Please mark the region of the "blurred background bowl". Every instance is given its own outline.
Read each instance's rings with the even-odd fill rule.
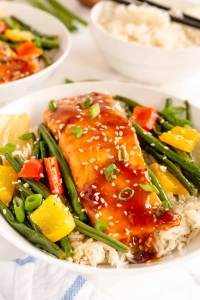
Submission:
[[[64,25],[57,19],[51,15],[36,8],[34,8],[28,5],[18,3],[1,1],[0,4],[0,14],[4,14],[6,17],[12,15],[13,15],[29,25],[34,29],[44,34],[51,35],[59,35],[60,48],[56,48],[55,53],[52,58],[53,62],[51,65],[46,67],[37,73],[21,79],[11,82],[3,84],[0,84],[0,105],[5,104],[5,103],[16,99],[21,96],[25,95],[30,87],[33,86],[35,87],[50,76],[59,66],[63,62],[67,56],[69,52],[71,44],[70,34]]]
[[[121,73],[134,79],[139,82],[156,85],[166,84],[167,83],[180,81],[194,75],[200,71],[200,62],[199,58],[200,54],[200,47],[177,49],[168,49],[152,47],[149,47],[119,39],[106,32],[98,22],[99,17],[112,5],[112,1],[101,1],[92,8],[90,16],[91,16],[91,29],[93,38],[107,63],[114,69]],[[167,2],[167,5],[171,7],[173,3],[176,7],[181,9],[189,6],[196,5],[200,6],[200,5],[187,2],[188,1],[179,1],[175,1]]]

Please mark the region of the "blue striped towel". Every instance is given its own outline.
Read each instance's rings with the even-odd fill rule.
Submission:
[[[91,282],[81,275],[53,265],[46,264],[31,256],[28,256],[10,261],[0,261],[0,300],[73,300],[110,300],[110,298],[105,295],[93,286]]]

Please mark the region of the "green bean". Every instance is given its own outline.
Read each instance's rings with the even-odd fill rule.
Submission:
[[[25,219],[24,203],[22,199],[21,199],[17,196],[16,195],[13,199],[13,205],[16,218],[20,223],[23,223]]]
[[[48,9],[45,5],[40,2],[36,0],[30,0],[29,2],[34,6],[42,10],[51,14],[57,18],[61,20],[60,21],[71,31],[73,31],[77,30],[77,27],[72,24],[71,23],[71,18],[68,17],[63,15],[64,14],[61,14],[57,11],[56,10],[52,10]]]
[[[70,79],[66,78],[65,81],[66,84],[74,83],[75,82]]]
[[[66,256],[66,257],[73,256],[74,254],[73,249],[71,245],[71,243],[68,237],[66,236],[59,240],[59,244],[62,250],[65,252]]]
[[[125,105],[125,111],[128,119],[129,118],[132,116],[132,107],[131,107],[127,105]]]
[[[51,58],[50,58],[45,50],[43,50],[42,56],[41,56],[48,67],[49,66],[53,63],[52,62]]]
[[[184,175],[187,179],[193,183],[198,190],[199,194],[200,192],[200,179],[199,179],[195,177],[189,173],[182,169],[182,171]]]
[[[100,231],[99,231],[75,218],[74,219],[76,225],[75,229],[80,232],[87,236],[88,236],[94,239],[102,242],[123,253],[127,253],[129,250],[129,248],[123,244],[116,240],[112,238]]]
[[[41,159],[43,163],[44,159],[45,158],[47,157],[46,149],[46,145],[44,141],[40,141],[40,147]]]
[[[175,176],[179,181],[185,188],[190,194],[190,195],[194,195],[196,194],[196,190],[193,184],[188,181],[187,178],[183,176],[183,175],[175,165],[176,164],[172,163],[169,159],[163,159],[163,155],[158,153],[158,152],[153,149],[153,147],[149,147],[148,144],[145,149],[146,149],[148,153],[152,154],[158,161],[164,164],[168,168],[169,172],[175,175]]]
[[[4,155],[6,159],[11,165],[17,173],[19,173],[21,169],[21,167],[19,163],[14,159],[10,153],[6,152],[5,151]]]
[[[165,107],[168,107],[172,105],[172,99],[171,98],[167,98],[166,101]]]
[[[38,233],[28,227],[23,223],[18,222],[15,218],[13,214],[4,203],[0,200],[0,211],[2,215],[5,219],[11,226],[28,240],[34,244],[38,245],[43,249],[47,251],[51,254],[55,256],[60,259],[64,259],[66,258],[66,254],[57,245],[40,233]]]
[[[153,137],[152,134],[149,133],[143,129],[138,125],[135,123],[133,123],[133,127],[135,128],[137,135],[141,137],[147,144],[151,146],[153,145],[154,149],[161,153],[162,154],[166,155],[169,159],[175,163],[178,163],[181,168],[190,173],[198,178],[200,178],[200,168],[194,164],[186,160],[176,153],[171,150],[160,142],[157,138]]]
[[[67,163],[62,153],[58,147],[58,146],[48,130],[46,128],[43,124],[39,126],[39,131],[43,138],[53,155],[57,157],[61,171],[64,181],[69,193],[73,208],[78,217],[83,221],[87,219],[86,215],[82,210],[83,208],[79,200],[75,185],[71,176],[71,173]]]
[[[2,18],[2,20],[5,24],[7,28],[12,29],[19,29],[19,27],[15,25],[12,21],[6,18]]]
[[[22,156],[18,154],[14,156],[14,158],[22,168],[23,165],[24,163],[24,160]]]
[[[47,1],[51,6],[52,4],[52,7],[61,13],[66,15],[72,19],[76,20],[77,21],[83,25],[86,26],[88,26],[88,23],[84,20],[80,18],[80,17],[76,15],[72,12],[70,11],[65,7],[61,5],[58,1],[54,0],[47,0]]]
[[[162,203],[166,206],[171,209],[173,209],[173,208],[169,199],[167,195],[160,184],[158,180],[147,164],[146,165],[146,166],[149,172],[151,179],[152,184],[155,185],[155,186],[159,192],[158,196]]]
[[[59,41],[55,40],[47,39],[43,38],[39,39],[41,38],[36,38],[38,39],[34,39],[41,45],[41,48],[50,49],[59,47],[60,45]]]
[[[185,100],[184,103],[185,103],[186,111],[186,119],[190,121],[191,121],[191,113],[190,104],[188,100]]]
[[[34,144],[33,149],[31,155],[31,157],[38,158],[36,159],[40,158],[40,139],[38,139]]]

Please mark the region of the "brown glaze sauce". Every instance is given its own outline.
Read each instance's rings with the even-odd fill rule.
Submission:
[[[155,193],[144,191],[138,184],[150,184],[150,178],[143,159],[136,134],[129,121],[116,109],[113,101],[110,96],[97,93],[93,93],[88,95],[57,101],[57,112],[51,113],[48,109],[44,114],[45,123],[58,141],[59,146],[62,150],[65,157],[69,164],[79,194],[80,200],[83,205],[92,224],[95,225],[97,219],[102,220],[107,222],[108,226],[105,233],[129,246],[136,262],[143,262],[154,259],[156,254],[154,247],[155,241],[152,234],[157,230],[164,229],[179,225],[181,217],[172,210],[166,209],[162,215],[157,217],[156,212],[160,205],[160,201],[158,197]],[[99,103],[100,107],[100,114],[95,119],[91,120],[88,113],[89,108],[82,110],[80,107],[80,102],[87,97],[92,97],[93,103]],[[114,163],[117,167],[119,172],[114,181],[108,182],[105,177],[104,170],[110,163]],[[125,188],[130,188],[134,191],[134,195],[128,200],[120,200],[119,194]],[[119,161],[118,152],[119,145],[125,145],[128,156],[125,161]],[[81,126],[84,131],[80,139],[77,139],[70,131],[76,126]]]

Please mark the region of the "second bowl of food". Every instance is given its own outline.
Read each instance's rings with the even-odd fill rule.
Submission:
[[[105,59],[110,66],[119,72],[140,82],[154,84],[165,84],[182,80],[187,78],[199,72],[200,65],[199,61],[200,49],[199,29],[198,29],[172,22],[167,12],[151,6],[143,5],[137,6],[133,4],[126,6],[121,4],[113,3],[113,1],[101,1],[93,7],[91,11],[91,25],[92,35],[96,43]],[[189,5],[190,13],[196,11],[195,7],[200,5],[181,1],[173,1],[176,7],[186,9]]]
[[[100,82],[102,83],[77,83],[49,88],[20,99],[8,105],[0,111],[1,123],[0,150],[1,154],[0,209],[0,234],[22,250],[47,262],[76,271],[90,273],[137,273],[160,268],[180,262],[198,254],[200,250],[200,208],[199,193],[200,169],[198,165],[198,146],[195,146],[199,138],[199,110],[176,98],[169,99],[169,95],[128,84]]]
[[[6,103],[7,101],[14,100],[18,97],[24,95],[31,86],[35,86],[50,76],[64,60],[67,56],[69,52],[71,42],[69,32],[59,20],[47,13],[40,10],[24,4],[7,2],[1,2],[0,5],[0,92],[1,96],[0,103]]]

